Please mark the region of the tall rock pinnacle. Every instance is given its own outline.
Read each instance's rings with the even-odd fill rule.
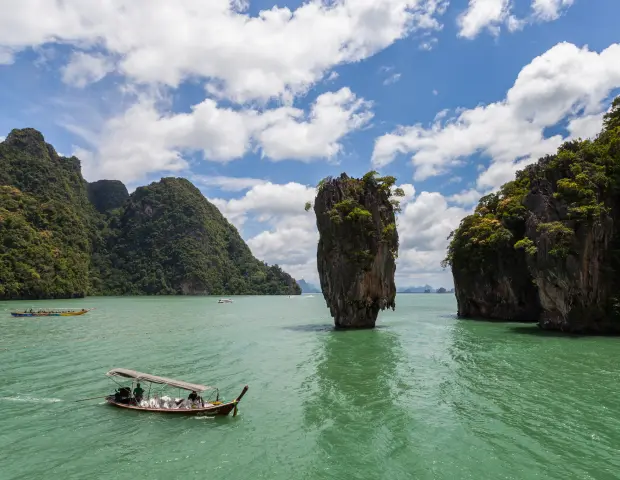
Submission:
[[[402,189],[392,189],[395,182],[394,177],[377,177],[376,172],[370,172],[361,179],[350,178],[344,172],[338,179],[327,178],[319,186],[314,205],[318,230],[320,235],[317,253],[317,261],[322,291],[337,328],[374,328],[379,310],[395,307],[396,290],[394,280],[398,247],[398,237],[395,221],[395,211],[398,207],[398,201],[390,199],[392,195],[403,196]]]

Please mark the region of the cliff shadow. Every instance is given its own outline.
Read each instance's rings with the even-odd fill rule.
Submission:
[[[332,331],[326,334],[316,352],[318,359],[315,374],[308,379],[313,385],[314,393],[303,405],[303,425],[307,435],[315,437],[312,458],[322,458],[321,462],[311,466],[312,478],[384,478],[390,469],[401,472],[403,462],[411,461],[411,445],[409,412],[403,405],[407,387],[400,372],[405,355],[396,336],[387,330],[358,330]]]
[[[535,324],[528,326],[511,326],[509,330],[513,333],[523,335],[527,335],[539,337],[556,338],[579,339],[587,337],[620,337],[620,333],[594,333],[582,334],[574,332],[566,332],[551,330],[546,330],[542,329]]]
[[[285,326],[281,328],[291,331],[300,332],[329,332],[334,334],[338,334],[353,333],[357,331],[382,330],[389,329],[389,325],[376,325],[374,328],[350,329],[337,328],[334,324],[303,324],[299,325],[295,325]]]

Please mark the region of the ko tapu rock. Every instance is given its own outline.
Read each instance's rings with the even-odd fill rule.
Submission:
[[[452,266],[459,317],[465,317],[538,322],[540,328],[577,333],[620,333],[620,96],[604,118],[603,130],[596,138],[589,140],[574,140],[564,143],[554,155],[548,155],[516,174],[516,179],[506,184],[498,191],[482,198],[473,214],[463,219],[459,227],[452,235],[445,264]]]
[[[375,171],[367,173],[362,179],[351,178],[344,174],[337,178],[326,178],[318,186],[314,207],[319,235],[317,262],[322,292],[337,328],[373,328],[380,310],[395,307],[396,290],[394,280],[398,247],[398,235],[396,230],[395,213],[399,208],[398,201],[393,197],[404,195],[401,189],[393,189],[395,177],[378,177]],[[312,208],[308,202],[306,209]]]

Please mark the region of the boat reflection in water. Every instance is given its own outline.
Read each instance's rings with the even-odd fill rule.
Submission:
[[[122,386],[112,395],[106,397],[107,403],[113,406],[137,411],[189,415],[226,416],[233,412],[233,416],[237,416],[238,404],[248,390],[247,384],[239,396],[230,402],[221,401],[219,397],[219,388],[191,383],[179,380],[157,376],[122,368],[118,368],[105,373],[109,377],[120,377],[132,380],[131,387]],[[151,395],[153,385],[161,385],[191,392],[187,399],[181,398],[174,398],[167,396]],[[213,400],[209,399],[205,400],[202,396],[206,392],[210,392],[217,397]],[[148,384],[148,392],[141,388],[140,382]]]

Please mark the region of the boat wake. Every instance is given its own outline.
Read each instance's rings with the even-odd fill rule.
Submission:
[[[19,402],[36,403],[55,403],[62,402],[62,399],[54,398],[41,398],[26,396],[13,396],[9,397],[0,397],[0,400],[5,401]]]

